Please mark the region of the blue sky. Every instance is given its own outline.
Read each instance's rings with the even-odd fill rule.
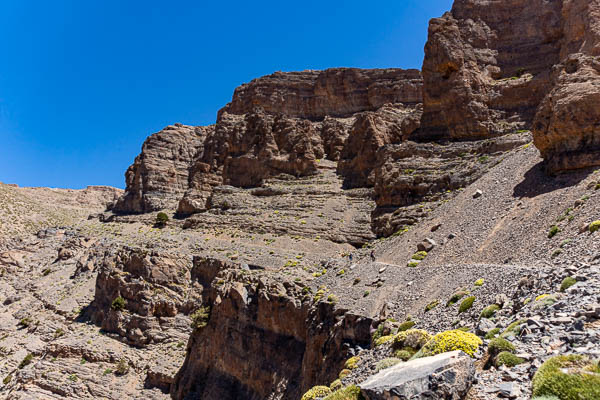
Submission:
[[[0,181],[19,185],[82,188],[88,185],[124,186],[124,172],[139,152],[144,139],[164,126],[177,122],[193,125],[214,124],[217,110],[229,101],[235,87],[256,77],[274,72],[335,67],[381,68],[386,67],[420,68],[429,19],[441,15],[451,7],[452,0],[398,0],[366,3],[362,1],[312,1],[294,2],[268,1],[250,2],[244,1],[216,2],[185,0],[158,1],[94,0],[1,0],[0,5],[0,136]]]

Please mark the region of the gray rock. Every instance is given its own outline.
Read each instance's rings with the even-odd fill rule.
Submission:
[[[455,400],[464,398],[469,390],[475,378],[475,368],[472,359],[464,353],[459,351],[455,351],[430,357],[422,358],[399,364],[393,367],[386,369],[371,377],[360,385],[361,391],[367,400],[386,400],[426,398],[430,400],[442,399]]]
[[[473,195],[473,198],[478,198],[482,196],[483,192],[480,190],[476,190]]]

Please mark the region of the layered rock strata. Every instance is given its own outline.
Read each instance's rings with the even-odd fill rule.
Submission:
[[[216,398],[225,400],[232,399],[298,399],[309,388],[317,382],[334,380],[355,347],[369,345],[371,320],[338,309],[330,302],[313,303],[313,298],[309,291],[297,284],[270,278],[253,276],[243,271],[228,270],[218,276],[211,299],[210,315],[204,327],[196,329],[190,337],[186,359],[173,384],[170,394],[176,399],[189,399]]]

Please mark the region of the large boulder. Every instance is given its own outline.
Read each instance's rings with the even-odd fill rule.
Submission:
[[[363,394],[367,400],[427,399],[432,400],[456,400],[463,399],[472,385],[475,375],[475,367],[471,357],[460,351],[454,351],[430,357],[421,358],[394,366],[383,370],[359,385]]]

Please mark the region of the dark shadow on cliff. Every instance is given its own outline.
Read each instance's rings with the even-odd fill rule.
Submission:
[[[513,192],[513,197],[523,197],[530,198],[564,188],[576,185],[588,177],[595,170],[592,168],[566,172],[553,176],[546,173],[543,161],[532,167],[530,170],[525,173],[523,181],[516,185]]]

